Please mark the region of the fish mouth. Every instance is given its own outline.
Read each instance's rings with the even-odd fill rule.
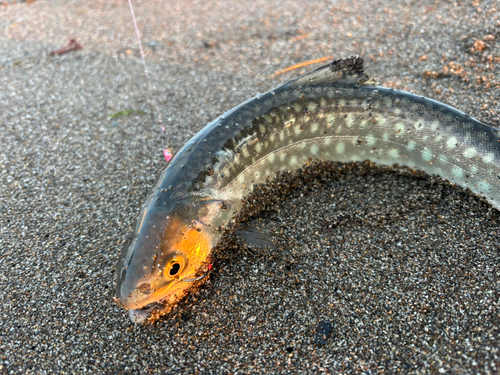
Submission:
[[[162,297],[139,308],[131,309],[133,308],[128,308],[129,317],[133,323],[143,323],[151,317],[152,313],[158,310],[165,308],[165,301],[169,299],[171,290],[177,285],[179,285],[179,281],[176,282],[164,288],[156,295],[162,296]],[[124,307],[127,308],[127,306]]]
[[[159,306],[160,302],[153,302],[139,309],[130,309],[128,310],[130,319],[134,323],[142,323],[145,321],[150,317],[152,312]]]
[[[183,278],[179,278],[169,285],[161,289],[156,294],[157,297],[161,297],[158,300],[151,302],[139,308],[132,309],[128,308],[129,316],[132,322],[140,324],[148,320],[155,311],[165,309],[165,302],[168,301],[173,302],[172,298],[177,299],[181,297],[183,292],[188,288],[188,284],[201,280],[207,277],[211,270],[213,264],[208,264],[207,269],[199,276],[188,274]],[[175,287],[181,287],[181,290],[175,291]],[[137,302],[130,302],[131,305],[137,305]],[[181,291],[181,296],[175,294]],[[126,309],[128,304],[123,304]],[[117,297],[115,301],[119,300]]]

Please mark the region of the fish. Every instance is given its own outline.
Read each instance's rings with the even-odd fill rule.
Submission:
[[[158,308],[167,309],[188,294],[193,282],[207,276],[210,256],[225,228],[242,206],[242,199],[253,191],[256,186],[276,176],[280,171],[297,170],[311,160],[342,162],[359,162],[366,161],[385,166],[399,165],[440,177],[483,197],[494,207],[500,210],[500,129],[485,124],[445,104],[406,92],[380,86],[364,72],[364,60],[357,55],[329,63],[265,93],[257,95],[223,114],[205,126],[176,153],[162,173],[155,187],[143,205],[134,226],[133,238],[122,250],[117,267],[117,284],[115,301],[127,310],[133,322],[145,322]]]

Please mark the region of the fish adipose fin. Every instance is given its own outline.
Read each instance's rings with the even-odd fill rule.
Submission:
[[[370,78],[364,71],[363,66],[364,60],[358,56],[350,56],[352,57],[336,60],[331,63],[323,66],[304,75],[289,83],[292,87],[308,85],[309,86],[323,84],[329,84],[333,83],[346,84],[376,85],[376,81]]]

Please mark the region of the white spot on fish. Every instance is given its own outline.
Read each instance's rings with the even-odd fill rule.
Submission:
[[[418,130],[419,130],[423,129],[425,125],[425,121],[422,119],[417,120],[414,124],[414,128]]]
[[[483,181],[479,181],[478,184],[479,189],[484,190],[482,191],[486,190],[490,190],[491,186],[487,182]]]
[[[368,122],[367,120],[362,120],[360,123],[360,128],[363,129],[367,126]]]
[[[446,144],[448,148],[452,149],[456,147],[458,143],[458,141],[456,137],[453,136],[448,139]]]
[[[384,127],[386,123],[386,119],[382,116],[377,116],[376,120],[379,126]]]
[[[310,149],[311,154],[313,155],[317,155],[319,151],[319,147],[316,145],[312,145]]]
[[[293,155],[290,159],[290,165],[297,165],[299,164],[298,157],[295,155]]]
[[[483,157],[483,161],[488,164],[493,162],[494,160],[494,155],[493,153],[489,153],[487,154]]]
[[[410,151],[413,151],[415,149],[416,145],[417,144],[413,141],[408,141],[407,146],[406,144],[406,148]]]
[[[442,134],[438,134],[434,139],[434,142],[438,143],[442,141],[443,137],[443,135]]]
[[[471,147],[469,148],[467,148],[463,153],[464,157],[469,158],[471,158],[475,156],[477,151],[475,148]]]
[[[318,106],[317,104],[313,102],[309,102],[307,107],[309,111],[314,112],[315,112]]]
[[[256,152],[260,154],[262,150],[262,145],[261,143],[257,143],[256,146]]]
[[[250,154],[248,150],[248,147],[244,146],[242,149],[242,155],[246,158],[247,158],[251,155]]]
[[[395,129],[397,134],[403,134],[404,132],[404,128],[405,130],[404,124],[401,122],[400,122],[395,125]]]
[[[429,128],[434,131],[436,131],[439,127],[439,123],[438,121],[434,121],[430,123]]]
[[[319,124],[317,123],[313,123],[311,126],[311,133],[313,133],[317,132],[319,128]]]
[[[341,107],[343,107],[347,104],[346,103],[344,99],[340,99],[338,102],[338,106]]]
[[[469,170],[471,173],[471,174],[475,175],[478,171],[478,169],[476,165],[472,165]]]
[[[326,145],[327,146],[331,144],[332,140],[331,138],[325,138],[323,142],[325,146]]]
[[[328,115],[326,119],[327,119],[327,127],[328,127],[332,126],[335,121],[335,116],[333,115]]]
[[[389,158],[390,157],[394,159],[398,159],[400,158],[399,154],[399,150],[397,149],[392,149],[388,151]]]
[[[447,159],[448,160],[446,155],[442,154],[440,154],[438,158],[438,159],[444,163],[447,163]]]
[[[422,159],[427,162],[431,162],[433,158],[433,154],[432,154],[431,150],[429,150],[426,146],[421,152]]]
[[[282,161],[282,162],[286,160],[286,153],[282,153],[280,156],[280,161]]]
[[[354,116],[351,114],[349,114],[345,120],[347,127],[351,128],[354,123]]]
[[[366,138],[367,144],[371,147],[375,146],[377,142],[377,140],[372,134],[368,134]]]
[[[384,133],[382,136],[382,140],[387,142],[388,140],[389,142],[389,135],[388,133]]]
[[[452,169],[452,173],[454,178],[459,179],[463,179],[464,175],[464,173],[463,169],[457,166],[454,166]]]
[[[341,142],[337,144],[335,149],[338,154],[343,154],[345,151],[345,145]]]
[[[301,126],[299,125],[295,125],[297,126],[294,126],[293,130],[295,135],[299,135],[301,131]]]

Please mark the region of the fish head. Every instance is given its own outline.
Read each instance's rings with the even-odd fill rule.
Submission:
[[[115,301],[129,311],[131,319],[136,322],[142,322],[158,307],[164,307],[170,305],[184,295],[192,285],[191,281],[206,264],[212,248],[219,238],[219,232],[211,223],[223,212],[221,202],[196,199],[179,201],[174,204],[170,202],[166,205],[157,204],[158,199],[149,199],[136,220],[134,238],[124,246],[117,268],[117,285]]]

